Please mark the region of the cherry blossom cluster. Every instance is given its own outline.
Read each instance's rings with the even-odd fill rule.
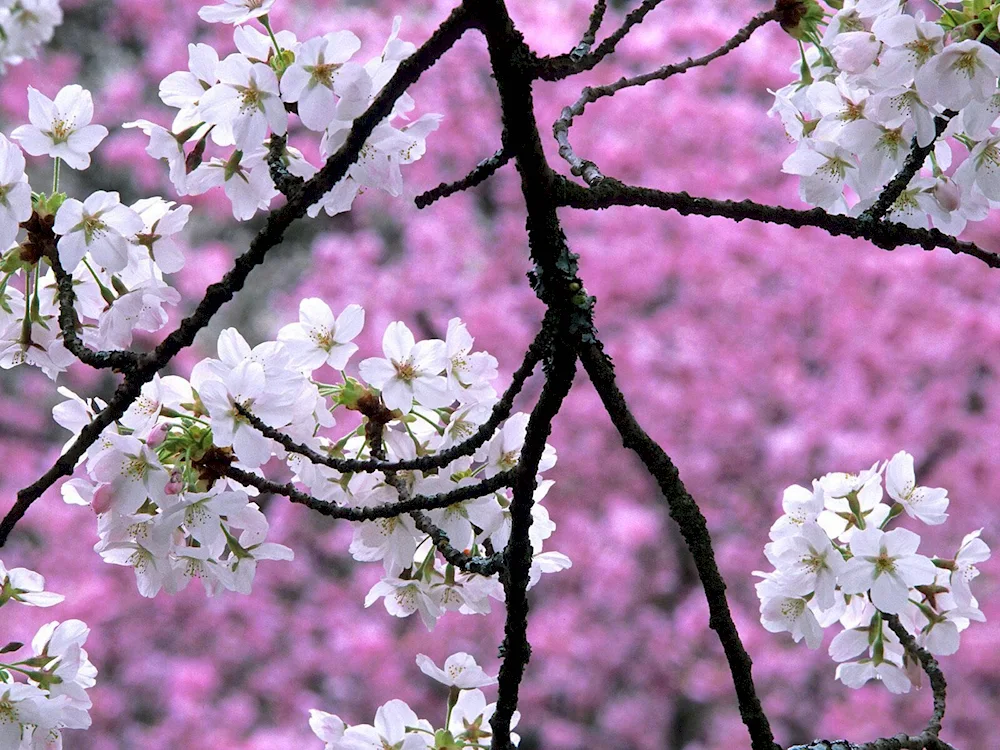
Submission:
[[[403,492],[412,495],[441,495],[516,468],[527,427],[527,414],[513,414],[477,452],[429,472],[342,472],[284,447],[258,427],[278,430],[307,450],[328,458],[410,460],[459,444],[488,420],[498,397],[490,382],[497,377],[496,359],[484,352],[472,352],[473,339],[457,317],[450,321],[445,339],[417,341],[403,322],[390,322],[383,335],[383,355],[359,362],[360,380],[342,374],[358,347],[352,342],[364,327],[364,309],[350,304],[337,317],[321,299],[302,300],[298,320],[281,328],[277,339],[252,348],[234,328],[220,333],[217,356],[197,363],[188,378],[156,375],[119,421],[108,428],[82,459],[88,474],[63,484],[63,496],[68,503],[89,504],[98,515],[98,551],[107,562],[134,567],[140,593],[151,598],[162,589],[175,593],[197,577],[210,595],[224,589],[249,593],[258,560],[292,559],[291,549],[265,541],[268,525],[252,497],[258,491],[225,475],[229,466],[257,474],[274,455],[284,460],[298,481],[318,502],[359,509],[397,502]],[[350,552],[358,561],[381,561],[386,575],[368,594],[367,605],[383,597],[387,611],[399,618],[418,612],[429,629],[444,612],[489,613],[491,599],[504,597],[498,577],[462,572],[436,554],[437,546],[407,515],[357,522]],[[510,491],[504,487],[426,514],[457,550],[494,551],[505,548],[511,531]],[[540,503],[553,483],[545,479],[536,488],[531,539],[535,552],[532,583],[542,574],[570,567],[569,558],[541,548],[556,526]],[[76,435],[103,405],[61,390],[68,399],[54,408],[55,421]],[[336,425],[333,412],[339,408],[362,413],[362,425],[336,440],[320,434]],[[341,373],[339,383],[316,380],[319,368]],[[538,472],[555,465],[555,451],[548,445]],[[377,444],[371,443],[371,423],[382,425]]]
[[[55,27],[62,23],[63,13],[58,0],[5,0],[0,6],[0,72],[7,65],[16,65],[26,59],[35,59],[39,47],[52,39]]]
[[[90,166],[92,152],[109,134],[104,126],[92,123],[94,112],[91,94],[78,85],[68,85],[52,99],[29,87],[29,123],[14,129],[9,140],[0,133],[0,309],[0,367],[9,368],[24,363],[36,366],[53,378],[75,361],[58,324],[61,300],[54,260],[72,277],[75,296],[73,324],[84,346],[100,350],[127,350],[136,331],[156,332],[168,322],[167,306],[176,305],[181,296],[162,277],[180,271],[185,261],[173,238],[185,228],[192,207],[153,196],[125,205],[117,192],[97,191],[81,200],[59,192],[61,166],[83,171]],[[399,17],[381,54],[363,65],[349,60],[362,44],[352,32],[341,31],[299,43],[290,31],[272,32],[262,2],[205,6],[201,14],[206,21],[234,23],[238,51],[223,59],[207,44],[190,45],[190,71],[172,73],[163,80],[159,93],[166,104],[178,109],[171,131],[144,119],[124,125],[140,128],[151,137],[147,153],[168,163],[171,181],[179,195],[197,195],[220,186],[232,202],[234,216],[243,221],[268,208],[277,194],[267,162],[270,135],[286,136],[292,111],[307,131],[320,134],[319,152],[325,160],[344,143],[354,118],[363,112],[415,46],[398,39]],[[350,209],[357,194],[374,187],[398,196],[402,190],[401,167],[422,157],[426,138],[441,118],[430,113],[396,128],[416,104],[404,93],[389,117],[377,126],[346,176],[309,210],[312,217],[325,209],[330,216]],[[24,153],[53,158],[52,192],[33,190],[26,177]],[[283,156],[289,174],[308,179],[319,170],[292,147],[285,146]],[[258,19],[267,33],[240,24]]]
[[[957,236],[969,221],[981,221],[1000,200],[1000,138],[995,127],[1000,111],[997,79],[1000,74],[999,32],[996,19],[1000,5],[980,0],[964,0],[958,8],[939,5],[941,17],[930,21],[921,10],[911,15],[898,0],[845,0],[827,24],[817,0],[808,0],[801,23],[789,31],[800,40],[802,60],[791,68],[798,79],[776,92],[770,115],[779,115],[797,148],[783,163],[783,172],[800,176],[800,196],[808,203],[835,213],[860,215],[874,204],[883,187],[903,166],[914,139],[920,147],[929,147],[939,135],[926,166],[912,179],[886,213],[886,219],[919,228],[933,227]]]
[[[430,658],[422,654],[417,656],[417,664],[424,674],[449,687],[449,694],[444,728],[435,730],[429,722],[420,718],[403,700],[392,700],[377,709],[374,725],[347,725],[339,716],[314,709],[310,710],[310,726],[318,738],[326,743],[324,750],[361,750],[369,748],[398,748],[402,750],[485,748],[493,746],[490,722],[496,707],[496,703],[487,703],[485,695],[479,688],[497,684],[497,678],[488,676],[471,655],[460,652],[447,657],[443,669],[436,666]],[[517,747],[521,737],[511,731],[511,743]],[[521,715],[516,710],[513,715],[511,725],[516,726]]]
[[[75,297],[73,324],[84,346],[116,351],[130,347],[135,330],[153,332],[163,328],[168,318],[164,305],[176,305],[181,295],[163,280],[163,274],[181,270],[185,259],[172,238],[185,227],[191,209],[157,197],[142,199],[126,207],[117,192],[97,191],[81,201],[58,191],[61,165],[80,170],[90,167],[90,153],[108,134],[106,127],[91,123],[94,114],[91,94],[78,85],[68,85],[52,99],[29,87],[29,122],[10,133],[14,143],[0,133],[0,248],[4,248],[0,281],[0,367],[7,369],[23,363],[37,366],[53,379],[77,359],[66,345],[58,322],[61,304],[55,264],[72,278]],[[48,194],[33,191],[26,178],[24,149],[30,155],[53,158],[53,190]]]
[[[147,153],[168,163],[173,184],[179,195],[198,195],[220,185],[231,202],[235,219],[248,220],[259,210],[266,210],[278,194],[267,167],[269,136],[286,136],[293,112],[307,133],[319,134],[319,152],[324,161],[344,144],[355,117],[364,112],[415,46],[398,38],[402,18],[396,17],[382,53],[362,64],[351,59],[362,45],[358,37],[346,29],[300,42],[290,30],[273,31],[266,12],[273,2],[230,2],[203,8],[200,14],[205,21],[235,24],[234,39],[238,51],[221,59],[215,48],[203,43],[189,45],[189,70],[171,73],[160,83],[159,94],[165,104],[178,110],[170,130],[143,119],[124,125],[141,128],[150,138]],[[331,216],[350,210],[356,196],[367,189],[381,189],[396,197],[402,193],[401,166],[416,161],[424,154],[426,136],[437,128],[442,116],[428,113],[411,122],[407,115],[416,105],[406,93],[398,99],[389,117],[376,127],[346,175],[308,212],[311,217],[324,210]],[[318,171],[297,149],[286,145],[282,159],[290,175],[308,179]],[[244,24],[257,19],[267,33]]]
[[[5,750],[59,750],[62,746],[62,729],[87,729],[91,722],[89,713],[92,703],[86,691],[96,684],[97,671],[83,647],[90,630],[82,621],[73,619],[62,622],[54,621],[40,627],[30,643],[32,655],[9,663],[7,655],[23,649],[24,643],[11,642],[0,648],[0,733],[0,749]],[[11,601],[34,607],[50,607],[63,601],[64,596],[44,590],[44,578],[39,574],[25,568],[8,569],[0,562],[0,607]],[[17,676],[25,677],[24,681],[15,680]]]
[[[921,536],[905,528],[884,529],[901,515],[929,525],[944,524],[949,500],[946,489],[917,486],[912,455],[901,451],[888,460],[856,474],[831,473],[813,481],[811,490],[794,484],[784,491],[782,516],[772,526],[765,554],[775,570],[769,573],[756,572],[764,579],[757,584],[762,624],[769,632],[790,632],[797,643],[804,638],[810,648],[820,647],[823,629],[839,622],[844,629],[831,642],[828,653],[838,663],[836,678],[856,689],[872,679],[881,680],[892,693],[904,693],[920,681],[921,667],[886,624],[883,615],[896,615],[918,645],[935,655],[951,655],[959,649],[960,633],[974,621],[986,621],[969,586],[978,573],[977,564],[989,559],[990,549],[980,538],[981,529],[965,535],[953,558],[930,558],[917,553]],[[886,492],[892,503],[882,502]]]

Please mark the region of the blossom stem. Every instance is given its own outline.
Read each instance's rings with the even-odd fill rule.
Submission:
[[[59,188],[60,175],[61,157],[55,157],[54,159],[52,192],[53,194],[57,193]]]
[[[259,19],[262,26],[266,29],[276,51],[276,55],[280,58],[282,55],[282,50],[275,35],[272,30],[268,15],[264,14]]]

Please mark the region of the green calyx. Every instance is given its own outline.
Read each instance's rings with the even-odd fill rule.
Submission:
[[[797,40],[806,40],[817,35],[819,26],[823,21],[825,13],[823,9],[816,0],[778,0],[776,7],[781,13],[779,20],[781,26],[784,31]]]

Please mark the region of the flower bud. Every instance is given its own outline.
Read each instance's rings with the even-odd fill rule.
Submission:
[[[936,183],[931,191],[933,196],[942,209],[948,212],[952,212],[958,209],[961,203],[961,190],[955,183],[947,178],[942,177]]]
[[[110,509],[113,497],[112,487],[108,483],[98,487],[94,492],[91,502],[91,506],[96,515],[100,515],[106,512]]]
[[[183,489],[183,476],[181,472],[175,469],[171,472],[169,480],[164,489],[165,494],[172,495],[180,494]]]
[[[167,423],[159,423],[152,429],[146,439],[146,443],[149,448],[154,449],[163,443],[170,429],[170,425]]]

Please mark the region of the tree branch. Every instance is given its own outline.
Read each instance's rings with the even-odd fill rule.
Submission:
[[[417,208],[423,209],[438,200],[479,185],[512,159],[512,152],[506,147],[501,147],[492,156],[479,162],[473,170],[460,180],[449,183],[444,183],[416,197],[414,202]]]
[[[646,15],[660,4],[664,0],[644,0],[642,4],[627,15],[622,25],[598,45],[597,49],[582,56],[574,54],[579,47],[567,54],[540,58],[536,62],[536,78],[547,81],[556,81],[592,69],[603,59],[614,52],[619,42],[636,26],[643,21]],[[593,26],[593,14],[590,22]]]
[[[737,221],[749,220],[799,228],[809,226],[822,229],[832,235],[866,239],[882,249],[890,250],[907,245],[917,245],[926,250],[942,248],[977,258],[992,268],[1000,268],[1000,255],[984,250],[971,242],[958,240],[936,229],[915,229],[900,223],[868,222],[850,216],[830,214],[819,208],[800,210],[762,204],[747,200],[741,201],[719,200],[692,196],[685,192],[666,192],[650,188],[630,186],[606,177],[600,184],[588,189],[564,179],[559,182],[560,203],[567,206],[585,209],[601,209],[616,205],[623,206],[640,205],[667,210],[674,210],[683,215],[719,216]]]
[[[706,521],[696,502],[686,489],[673,462],[660,446],[644,431],[631,413],[624,397],[617,385],[612,364],[596,345],[582,347],[580,354],[582,362],[626,448],[634,451],[654,478],[667,501],[671,517],[675,520],[692,555],[708,602],[710,615],[709,624],[721,641],[735,686],[741,716],[749,731],[753,750],[776,750],[773,734],[756,692],[752,676],[752,662],[743,645],[730,613],[725,592],[726,585],[718,569]]]

